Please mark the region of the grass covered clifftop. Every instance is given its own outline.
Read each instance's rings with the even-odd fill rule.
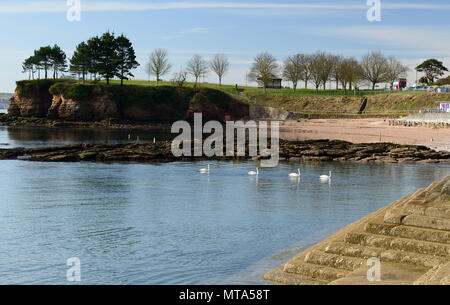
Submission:
[[[414,92],[398,92],[400,93],[381,94],[362,97],[340,96],[300,96],[277,94],[269,94],[265,95],[257,94],[248,94],[249,98],[258,105],[272,107],[297,113],[331,115],[353,115],[358,114],[364,98],[367,98],[367,106],[364,112],[367,115],[402,115],[426,109],[436,109],[438,101],[450,101],[450,93],[445,93],[423,92],[418,93]]]
[[[225,92],[211,88],[199,88],[170,86],[110,85],[99,83],[89,83],[83,84],[68,80],[32,80],[32,81],[18,81],[14,100],[10,106],[10,114],[18,116],[32,116],[58,118],[72,120],[99,120],[113,118],[120,120],[146,122],[172,122],[177,120],[190,119],[194,112],[203,112],[205,119],[223,121],[226,115],[236,120],[246,116],[249,112],[247,104]]]
[[[362,105],[363,98],[367,98],[368,102],[364,114],[369,115],[386,115],[395,116],[404,115],[428,108],[436,108],[437,102],[444,101],[450,101],[450,93],[440,93],[417,91],[397,91],[389,93],[383,90],[362,90],[357,92],[357,96],[352,90],[328,90],[298,89],[294,93],[292,89],[268,89],[265,95],[263,89],[250,86],[239,86],[239,89],[243,91],[244,98],[249,102],[262,106],[276,108],[297,113],[327,115],[333,116],[338,115],[357,115]],[[210,83],[202,83],[201,86],[229,93],[234,95],[239,94],[234,85],[221,85]],[[151,87],[155,86],[157,82],[147,81],[131,80],[124,83],[129,84]],[[159,82],[167,87],[174,84],[170,82]],[[186,87],[193,87],[194,83],[186,83]],[[116,80],[112,83],[118,83]]]

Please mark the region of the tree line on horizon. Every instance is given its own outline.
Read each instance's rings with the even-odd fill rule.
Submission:
[[[312,54],[297,53],[288,57],[280,64],[274,56],[267,52],[260,53],[254,59],[248,77],[262,86],[265,92],[270,81],[276,78],[280,78],[293,84],[293,92],[297,90],[299,82],[303,81],[306,89],[311,83],[317,91],[322,87],[325,91],[327,82],[335,81],[337,90],[341,87],[344,91],[356,89],[364,81],[370,84],[373,91],[379,83],[389,83],[392,89],[393,83],[410,69],[393,56],[387,57],[380,51],[370,51],[359,61],[355,58],[332,54],[322,51],[318,51]],[[140,65],[136,60],[136,55],[131,41],[123,35],[116,36],[108,31],[102,35],[93,37],[88,40],[77,45],[68,65],[66,54],[58,45],[41,47],[23,62],[23,73],[29,73],[29,79],[34,79],[36,72],[40,80],[42,70],[47,80],[49,71],[53,71],[52,77],[56,79],[65,72],[69,72],[85,83],[89,76],[91,80],[105,79],[108,85],[114,77],[119,78],[123,86],[123,81],[135,76],[130,72]],[[217,75],[220,87],[224,76],[230,71],[230,62],[227,56],[223,54],[217,54],[208,61],[199,55],[195,55],[187,62],[186,69],[173,74],[172,81],[182,87],[190,74],[194,79],[196,88],[200,79],[212,71]],[[144,68],[149,76],[155,75],[157,86],[164,76],[170,73],[172,66],[169,61],[168,51],[163,49],[155,49],[151,54]],[[416,67],[416,71],[422,72],[426,75],[419,81],[427,84],[431,84],[448,70],[438,59],[429,59]]]

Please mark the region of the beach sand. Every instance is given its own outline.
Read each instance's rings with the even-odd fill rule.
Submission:
[[[437,129],[422,127],[389,126],[389,120],[381,118],[371,118],[367,119],[316,119],[299,122],[291,121],[280,123],[280,137],[287,140],[312,140],[319,139],[342,140],[354,143],[365,143],[388,142],[406,145],[423,145],[439,151],[443,150],[450,151],[450,129],[443,128]]]

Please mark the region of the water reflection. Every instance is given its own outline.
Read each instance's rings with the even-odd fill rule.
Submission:
[[[113,129],[95,128],[55,128],[33,127],[0,127],[0,148],[15,147],[34,147],[49,146],[66,145],[82,143],[115,144],[121,143],[136,142],[139,138],[139,142],[153,142],[154,138],[158,141],[162,141],[171,140],[174,136],[169,133],[171,132],[164,129],[140,130]]]

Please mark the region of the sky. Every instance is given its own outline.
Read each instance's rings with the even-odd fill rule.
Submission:
[[[427,58],[438,58],[450,69],[450,0],[381,0],[381,20],[370,22],[367,17],[368,11],[374,5],[367,5],[373,0],[235,0],[231,1],[221,0],[206,1],[202,0],[146,0],[80,0],[81,6],[80,21],[71,21],[67,18],[68,4],[77,0],[27,0],[0,0],[0,25],[1,31],[0,62],[0,92],[13,92],[16,80],[28,78],[26,74],[21,73],[23,60],[33,54],[33,50],[43,46],[57,44],[71,57],[77,44],[109,30],[118,34],[125,34],[134,45],[140,66],[135,72],[135,79],[147,79],[145,65],[152,50],[159,47],[168,50],[173,73],[183,69],[191,56],[198,54],[208,59],[218,53],[225,53],[231,61],[231,68],[223,83],[245,85],[247,72],[255,55],[264,51],[271,53],[281,62],[289,55],[297,53],[311,53],[321,50],[340,55],[360,58],[370,50],[381,50],[388,56],[394,56],[412,69],[408,74],[408,82],[411,86],[416,80],[415,67]],[[216,76],[210,73],[204,81],[218,82]],[[170,74],[164,79],[172,79]]]

